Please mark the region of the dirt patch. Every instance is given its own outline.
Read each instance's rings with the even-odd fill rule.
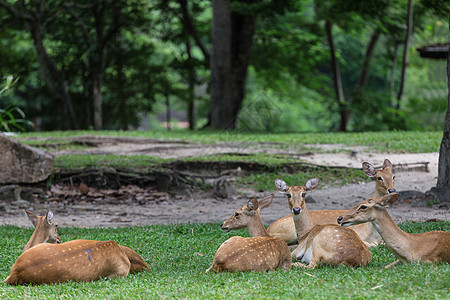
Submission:
[[[23,211],[26,208],[43,215],[47,209],[52,209],[60,226],[95,227],[141,226],[156,224],[187,223],[216,223],[221,222],[246,203],[247,199],[252,196],[262,197],[271,193],[276,194],[272,206],[261,213],[263,221],[267,225],[288,214],[287,202],[284,196],[273,190],[260,192],[245,188],[236,190],[225,199],[220,199],[215,195],[200,189],[190,189],[166,191],[155,184],[161,176],[156,175],[148,180],[148,186],[139,186],[131,179],[125,186],[122,182],[120,189],[112,189],[110,185],[83,187],[77,182],[67,182],[60,186],[53,186],[40,201],[19,201],[15,198],[0,207],[0,224],[10,224],[22,226],[31,226]],[[346,147],[342,145],[327,145],[325,150],[332,153],[314,153],[306,150],[305,145],[286,148],[276,143],[218,143],[209,145],[176,141],[169,142],[152,139],[101,137],[79,137],[69,139],[58,144],[48,144],[45,149],[56,156],[69,153],[84,154],[101,154],[142,155],[157,156],[163,158],[197,156],[209,154],[224,153],[243,155],[260,152],[292,156],[293,162],[291,168],[304,163],[333,167],[345,167],[360,168],[363,161],[368,161],[377,166],[381,166],[384,159],[388,157],[397,169],[396,174],[396,187],[399,192],[410,191],[408,195],[388,210],[396,222],[413,221],[425,221],[433,219],[450,220],[450,211],[441,205],[426,206],[426,201],[417,201],[416,197],[423,199],[424,194],[436,185],[437,175],[438,153],[408,154],[373,153],[363,147]],[[322,186],[319,190],[310,193],[316,203],[308,203],[308,209],[346,209],[371,196],[374,188],[374,181],[337,187]],[[216,174],[226,172],[230,175],[243,164],[217,163],[211,165],[203,164],[204,169]],[[63,150],[67,144],[76,144],[90,146],[82,150]],[[188,172],[192,163],[180,163],[174,170]],[[259,167],[257,163],[248,163],[248,170],[257,172]],[[315,148],[319,148],[323,145],[306,145]],[[163,184],[167,184],[167,180],[162,180]]]

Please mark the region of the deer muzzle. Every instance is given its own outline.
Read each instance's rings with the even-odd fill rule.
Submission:
[[[229,232],[230,231],[230,227],[225,225],[226,224],[222,224],[221,229],[225,231],[225,232]]]
[[[301,211],[301,208],[299,207],[293,207],[293,209],[292,210],[295,215],[299,215]]]

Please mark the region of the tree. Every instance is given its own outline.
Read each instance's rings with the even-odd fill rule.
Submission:
[[[448,97],[447,110],[444,125],[443,137],[440,146],[439,158],[438,171],[438,177],[436,189],[436,197],[438,201],[443,202],[450,202],[450,51],[448,51],[447,60],[447,68],[448,90]],[[450,17],[449,19],[449,30],[450,28]]]
[[[400,109],[400,104],[403,93],[405,81],[406,81],[406,70],[409,63],[408,57],[410,40],[412,35],[413,25],[413,16],[414,2],[413,0],[409,0],[408,3],[407,26],[404,43],[404,47],[402,65],[400,84],[399,90],[397,96],[397,109]]]
[[[256,21],[256,16],[247,12],[240,12],[232,8],[232,1],[226,0],[212,0],[212,37],[211,41],[212,45],[210,61],[211,79],[211,108],[210,117],[211,127],[217,129],[232,129],[236,128],[237,117],[242,105],[245,93],[245,86],[248,66]],[[261,1],[253,1],[241,1],[244,3],[256,3]]]
[[[77,118],[75,114],[68,89],[68,85],[63,76],[63,71],[49,54],[47,49],[44,43],[45,33],[47,29],[61,13],[61,9],[58,6],[46,5],[45,1],[27,4],[22,1],[17,1],[13,6],[5,1],[0,1],[0,7],[4,8],[9,13],[16,23],[23,21],[27,30],[30,34],[37,52],[41,75],[48,87],[51,94],[58,103],[61,103],[62,111],[66,117],[63,126],[66,128],[76,129],[78,126]]]

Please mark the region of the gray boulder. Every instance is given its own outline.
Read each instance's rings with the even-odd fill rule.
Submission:
[[[54,164],[53,156],[43,151],[22,144],[0,133],[0,164],[1,168],[0,173],[0,184],[11,183],[35,183],[46,179],[52,172]]]

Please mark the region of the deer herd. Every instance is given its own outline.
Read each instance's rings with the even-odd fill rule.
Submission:
[[[320,263],[336,266],[359,267],[369,264],[372,258],[369,248],[376,247],[382,242],[394,253],[398,260],[385,267],[390,267],[401,262],[417,262],[432,263],[440,261],[450,263],[450,232],[436,231],[414,234],[404,232],[393,221],[386,208],[396,202],[399,196],[394,187],[393,166],[387,158],[379,170],[366,161],[361,166],[367,176],[375,178],[375,189],[372,197],[347,210],[308,210],[305,201],[306,193],[318,188],[318,178],[309,179],[304,186],[289,186],[281,179],[275,179],[275,189],[287,197],[290,214],[276,221],[266,229],[260,217],[260,210],[268,207],[272,204],[273,194],[259,200],[253,197],[222,224],[222,230],[227,231],[246,228],[251,237],[234,236],[223,242],[216,253],[211,266],[205,272],[240,271],[265,271],[277,269],[289,270],[293,267],[299,268],[314,268]],[[38,216],[26,210],[29,219],[36,229],[21,254],[11,268],[10,274],[3,282],[11,285],[30,284],[48,284],[72,281],[93,281],[102,278],[124,277],[130,274],[149,270],[148,266],[139,254],[130,248],[119,245],[114,241],[83,240],[79,239],[61,243],[52,211],[48,211],[45,216]]]

